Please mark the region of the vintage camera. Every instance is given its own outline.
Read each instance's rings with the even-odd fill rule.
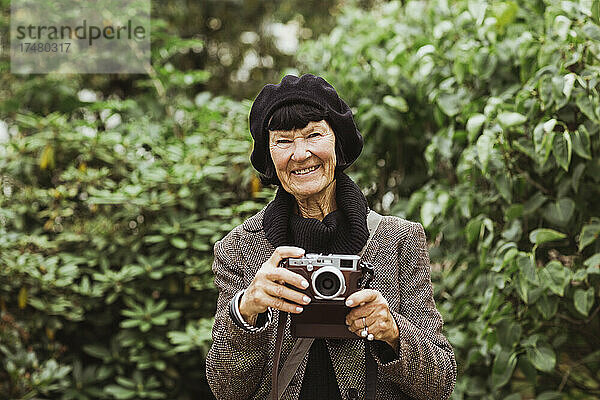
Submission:
[[[289,258],[282,260],[280,266],[288,269],[304,277],[309,283],[308,288],[304,290],[288,285],[292,289],[306,294],[312,299],[311,304],[303,305],[304,311],[300,314],[291,314],[291,332],[294,337],[329,338],[347,338],[358,339],[358,337],[348,330],[345,324],[345,317],[350,310],[345,305],[345,299],[353,293],[368,287],[373,277],[374,271],[372,264],[360,261],[360,257],[356,255],[330,254],[308,254],[299,258]]]

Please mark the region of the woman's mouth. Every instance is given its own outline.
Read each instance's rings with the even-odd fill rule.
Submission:
[[[316,170],[321,166],[319,165],[315,165],[317,166],[314,166],[298,170],[294,171],[292,171],[292,174],[297,175],[306,175]]]

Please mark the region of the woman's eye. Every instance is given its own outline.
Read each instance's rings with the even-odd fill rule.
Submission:
[[[281,140],[277,140],[276,143],[278,144],[282,144],[291,143],[291,141],[286,139],[279,139]]]
[[[308,137],[310,138],[313,137],[317,137],[321,136],[321,133],[319,132],[313,132],[315,133],[311,133]]]

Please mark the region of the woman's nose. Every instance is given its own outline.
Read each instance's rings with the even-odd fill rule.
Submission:
[[[309,157],[310,157],[310,153],[307,148],[306,144],[306,140],[302,138],[299,138],[295,140],[294,139],[292,158],[293,161],[300,162],[304,160]]]

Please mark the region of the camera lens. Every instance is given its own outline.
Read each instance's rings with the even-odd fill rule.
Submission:
[[[345,291],[344,277],[339,270],[330,267],[326,267],[320,269],[314,273],[312,278],[315,294],[322,298],[328,299],[332,299],[338,296]]]

